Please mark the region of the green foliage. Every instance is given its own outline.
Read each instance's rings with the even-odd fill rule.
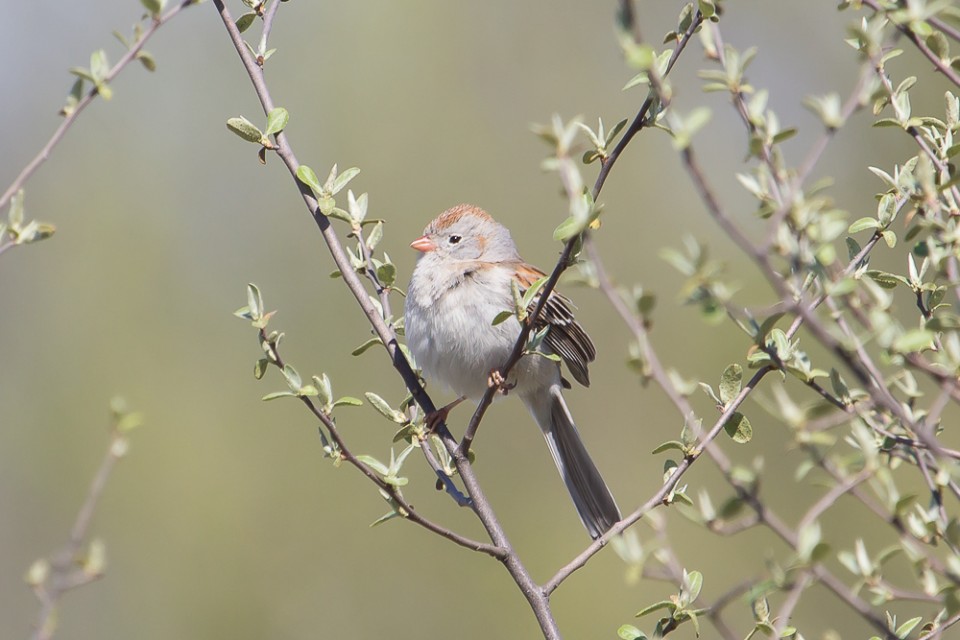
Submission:
[[[271,135],[275,136],[285,128],[289,121],[289,115],[286,109],[278,107],[271,110],[267,116],[267,122],[263,131],[243,116],[229,118],[226,123],[227,128],[242,139],[260,146],[259,156],[261,163],[265,165],[265,151],[278,149],[277,145],[269,139]]]
[[[24,201],[24,191],[21,189],[14,194],[10,201],[6,223],[0,221],[0,253],[11,247],[39,242],[52,236],[56,230],[54,225],[36,220],[26,221]]]

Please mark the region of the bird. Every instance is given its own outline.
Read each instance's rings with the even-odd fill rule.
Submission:
[[[476,205],[460,204],[444,211],[426,226],[424,233],[409,245],[420,253],[406,294],[404,328],[408,348],[426,379],[440,384],[460,397],[441,411],[444,418],[448,409],[465,398],[478,402],[508,359],[522,328],[515,315],[496,325],[493,320],[504,311],[515,309],[512,281],[524,292],[546,274],[522,259],[508,229]],[[559,361],[536,354],[527,354],[517,362],[499,387],[520,398],[540,428],[584,527],[593,539],[600,537],[622,518],[615,499],[585,447],[562,392],[571,385],[562,375]],[[532,330],[545,333],[540,348],[544,353],[558,355],[575,381],[589,387],[588,365],[597,357],[594,344],[574,316],[572,302],[555,290],[549,295]]]

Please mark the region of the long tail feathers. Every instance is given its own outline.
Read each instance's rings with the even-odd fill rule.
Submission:
[[[588,453],[582,441],[561,393],[560,385],[550,387],[548,397],[540,396],[537,400],[527,399],[527,405],[542,430],[557,467],[572,498],[581,520],[592,538],[597,539],[622,517],[614,498]]]

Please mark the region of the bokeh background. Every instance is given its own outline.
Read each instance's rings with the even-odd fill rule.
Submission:
[[[349,355],[370,333],[341,281],[328,278],[333,265],[288,176],[276,158],[260,167],[255,149],[224,129],[226,118],[241,114],[261,123],[259,104],[210,2],[181,13],[147,45],[160,66],[154,75],[132,65],[114,82],[115,98],[94,103],[27,186],[27,215],[58,225],[53,240],[2,255],[0,268],[0,636],[26,637],[38,606],[21,578],[31,561],[61,546],[107,443],[108,400],[119,393],[148,417],[104,494],[92,531],[108,543],[108,576],[62,600],[60,637],[89,638],[507,638],[536,636],[534,619],[501,566],[400,521],[368,528],[387,508],[373,487],[349,467],[335,469],[323,457],[313,421],[295,402],[262,403],[261,395],[285,386],[276,374],[258,383],[251,374],[258,351],[253,330],[230,314],[245,303],[244,285],[256,281],[286,336],[283,353],[304,373],[328,372],[339,396],[374,391],[396,403],[404,396],[401,384],[378,350]],[[558,254],[550,232],[566,214],[556,177],[538,169],[546,148],[528,129],[557,113],[612,124],[637,112],[644,90],[620,91],[630,76],[613,37],[614,2],[352,2],[338,0],[282,6],[274,33],[268,79],[275,100],[292,113],[288,131],[299,159],[323,173],[334,163],[363,169],[351,188],[370,193],[371,215],[387,219],[385,249],[407,279],[415,257],[407,245],[436,213],[463,200],[482,205],[511,228],[526,259],[548,269]],[[652,339],[664,360],[686,376],[716,381],[727,362],[743,362],[747,344],[734,329],[706,327],[696,311],[675,301],[681,279],[656,254],[694,235],[727,264],[743,305],[770,302],[770,293],[706,216],[664,134],[648,130],[633,142],[604,188],[605,224],[597,239],[618,282],[639,284],[659,294]],[[0,184],[6,185],[51,135],[69,85],[68,66],[86,66],[90,51],[104,47],[113,61],[123,52],[110,30],[128,31],[142,10],[136,0],[73,2],[8,2],[0,26],[2,70]],[[654,445],[677,436],[683,421],[655,388],[643,388],[625,366],[628,334],[596,291],[569,289],[600,352],[591,390],[574,389],[569,400],[592,452],[625,510],[647,499],[659,486],[664,456],[650,455]],[[748,77],[771,92],[771,108],[802,133],[784,149],[798,163],[821,126],[801,105],[804,95],[849,91],[858,65],[842,39],[853,14],[837,14],[834,3],[729,1],[723,35],[737,47],[760,47]],[[544,581],[588,543],[538,432],[518,402],[497,403],[479,434],[477,471],[510,536],[536,578]],[[554,594],[554,611],[567,637],[609,637],[641,607],[672,593],[664,583],[627,584],[619,557],[607,549]],[[677,109],[714,106],[713,121],[697,138],[702,164],[739,222],[751,226],[753,205],[733,177],[746,153],[744,130],[722,95],[703,96],[695,72],[706,64],[695,41],[674,72]],[[855,217],[872,214],[879,184],[865,166],[889,167],[913,153],[908,138],[890,128],[877,133],[862,114],[832,144],[815,174],[835,177],[834,198]],[[670,511],[670,535],[686,566],[706,573],[705,596],[714,597],[741,578],[762,575],[765,556],[786,557],[787,550],[760,530],[730,540],[709,537]],[[786,429],[751,400],[755,439],[749,447],[722,444],[739,461],[763,457],[770,471],[764,494],[789,519],[818,492],[792,483]],[[436,492],[425,464],[411,457],[408,495],[429,517],[474,535],[482,534],[473,518]],[[339,423],[353,450],[388,458],[392,427],[368,407],[340,410]],[[795,613],[808,638],[827,629],[863,634],[866,628],[843,607],[815,588]],[[640,2],[641,30],[656,43],[673,26],[682,2]],[[853,502],[826,529],[848,547],[875,524]],[[943,84],[927,75],[912,95],[916,111],[941,111]],[[691,496],[704,486],[725,497],[706,462],[687,475]],[[732,606],[731,621],[748,620],[748,605]],[[707,421],[714,417],[706,396],[695,398]],[[470,413],[462,410],[450,424],[458,431]],[[917,59],[906,55],[894,73]]]

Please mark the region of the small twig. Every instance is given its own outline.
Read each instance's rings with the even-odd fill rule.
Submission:
[[[34,591],[41,603],[40,609],[32,636],[32,640],[47,640],[52,637],[56,624],[56,609],[62,596],[67,591],[101,578],[102,573],[89,571],[82,566],[77,566],[83,546],[86,542],[95,511],[100,501],[107,483],[117,463],[127,453],[127,436],[114,428],[107,450],[93,479],[85,499],[70,530],[69,542],[49,559],[50,575],[41,583],[34,586]]]
[[[269,37],[272,31],[274,20],[282,0],[268,0],[270,3],[262,19],[262,31],[258,50],[261,54],[267,52],[267,45]]]
[[[815,503],[808,509],[795,528],[800,531],[811,525],[825,512],[832,507],[839,498],[852,491],[861,484],[871,478],[874,474],[874,470],[867,467],[856,474],[840,481],[828,491]]]
[[[960,76],[951,67],[946,64],[927,46],[925,42],[918,37],[908,25],[893,23],[896,28],[907,37],[926,58],[933,64],[936,69],[957,86],[960,86]],[[864,4],[868,6],[878,13],[885,13],[875,0],[862,0]],[[927,22],[932,24],[932,20],[927,20]]]
[[[26,165],[0,198],[0,208],[4,207],[15,193],[21,189],[26,182],[33,174],[49,157],[52,151],[76,120],[82,111],[95,99],[98,94],[97,88],[93,87],[79,100],[70,114],[66,116],[49,140],[35,157]],[[197,0],[182,0],[165,14],[151,22],[140,38],[120,59],[106,74],[103,79],[103,83],[109,83],[133,60],[156,31],[179,13],[184,8],[197,2]]]
[[[770,185],[772,189],[772,195],[776,201],[779,209],[788,208],[786,203],[791,199],[782,191],[790,187],[783,178],[781,169],[775,160],[772,145],[766,143],[760,144],[760,155],[761,159],[768,169],[772,180]],[[757,127],[751,120],[748,107],[742,91],[731,92],[735,108],[751,136],[757,134]],[[713,37],[716,44],[717,61],[722,67],[726,67],[726,54],[722,36],[718,25],[712,23],[707,26],[713,31]]]
[[[772,637],[779,638],[789,622],[791,615],[799,603],[803,593],[813,582],[811,575],[808,571],[803,571],[800,576],[793,584],[787,593],[786,597],[777,612],[774,618],[774,626],[775,632]]]

